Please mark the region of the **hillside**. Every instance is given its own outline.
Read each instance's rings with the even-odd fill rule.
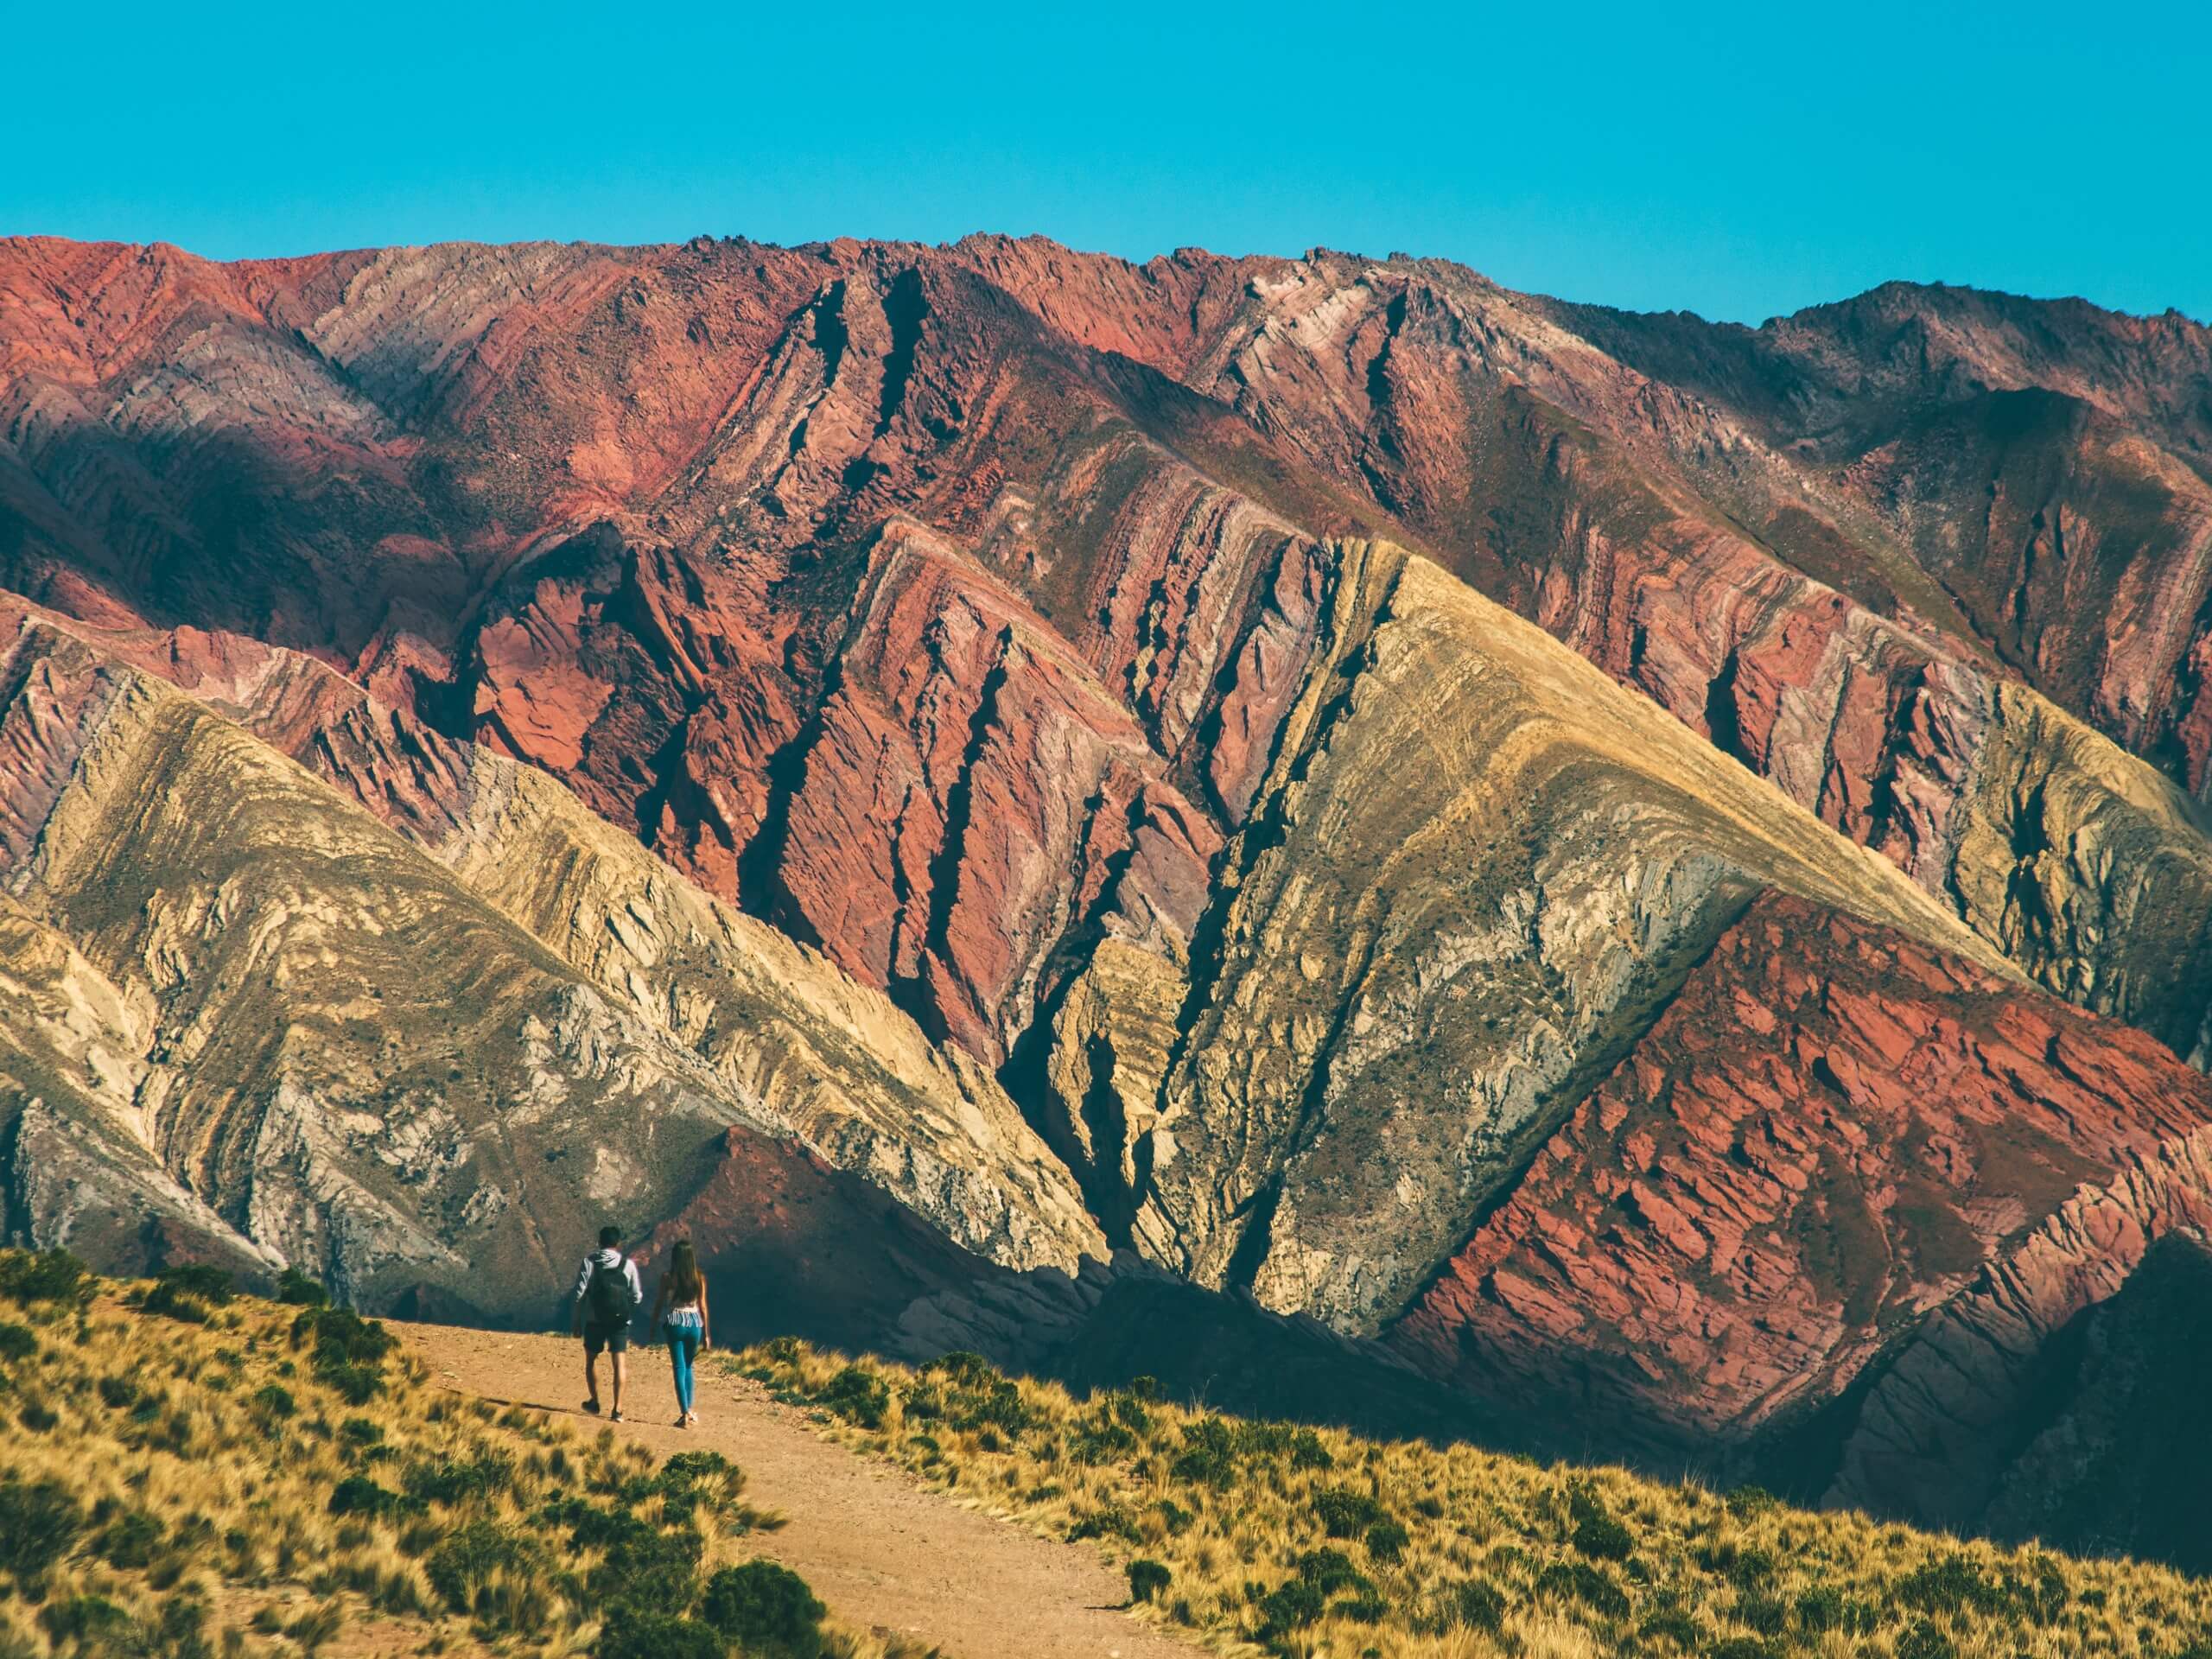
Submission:
[[[603,1433],[588,1442],[564,1422],[435,1389],[388,1330],[328,1304],[311,1281],[288,1280],[285,1306],[237,1299],[220,1270],[185,1268],[136,1287],[94,1281],[67,1255],[3,1253],[0,1263],[0,1403],[11,1424],[0,1467],[0,1637],[10,1654],[161,1655],[191,1659],[222,1653],[497,1653],[514,1648],[638,1659],[741,1651],[797,1659],[924,1659],[919,1647],[823,1624],[826,1611],[794,1573],[758,1558],[755,1537],[785,1522],[744,1502],[744,1472],[716,1452],[696,1450],[664,1459]]]
[[[1556,1465],[1185,1409],[1139,1388],[1078,1398],[956,1355],[925,1371],[816,1353],[789,1341],[709,1363],[695,1433],[650,1427],[668,1392],[658,1363],[637,1368],[628,1422],[583,1435],[571,1410],[528,1402],[573,1386],[573,1346],[554,1339],[360,1321],[295,1277],[284,1306],[239,1297],[204,1269],[130,1285],[91,1281],[67,1258],[0,1255],[0,1397],[14,1427],[0,1455],[0,1497],[11,1522],[0,1549],[0,1638],[26,1654],[536,1651],[801,1659],[921,1659],[925,1650],[995,1658],[1102,1650],[1164,1659],[1193,1637],[1223,1652],[1560,1659],[1606,1650],[1760,1659],[1847,1651],[1891,1659],[2018,1652],[2176,1659],[2212,1638],[2206,1586],[2163,1568],[1995,1548],[1780,1504],[1762,1491],[1660,1484],[1609,1468]]]
[[[2195,1306],[2188,1263],[2212,1229],[2211,451],[2202,410],[2212,349],[2195,325],[1902,284],[1749,331],[1560,304],[1431,259],[1166,257],[1135,266],[1031,240],[773,247],[702,238],[677,247],[442,246],[219,265],[171,248],[0,241],[0,1182],[8,1236],[132,1273],[206,1262],[264,1281],[302,1268],[367,1312],[537,1328],[595,1228],[613,1221],[653,1258],[689,1234],[749,1326],[922,1361],[952,1350],[1089,1383],[1225,1379],[1254,1409],[1685,1467],[1924,1522],[2103,1548],[2120,1523],[2066,1470],[2135,1446],[2100,1391],[2148,1399],[2191,1338],[2133,1309]],[[2188,1525],[2155,1504],[2121,1547],[2183,1560]]]

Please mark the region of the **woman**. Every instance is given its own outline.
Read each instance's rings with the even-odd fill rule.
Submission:
[[[691,1243],[685,1239],[674,1245],[668,1270],[659,1281],[652,1319],[666,1339],[671,1355],[679,1413],[676,1427],[690,1428],[697,1420],[693,1408],[696,1353],[709,1346],[707,1288]]]

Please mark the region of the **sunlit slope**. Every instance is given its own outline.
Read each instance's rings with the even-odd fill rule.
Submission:
[[[1123,1139],[1142,1196],[1133,1231],[1150,1249],[1207,1282],[1249,1282],[1268,1304],[1361,1328],[1386,1318],[1460,1238],[1488,1192],[1653,1019],[1693,963],[1758,892],[1777,888],[1888,925],[2009,976],[2010,965],[1890,864],[1853,843],[1545,634],[1425,561],[1381,543],[1339,547],[1325,619],[1248,827],[1235,840],[1186,969],[1129,950],[1101,959],[1056,1036],[1059,1099],[1108,1142]],[[1109,1089],[1122,1122],[1102,1125]]]

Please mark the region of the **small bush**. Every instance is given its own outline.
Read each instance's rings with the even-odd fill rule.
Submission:
[[[1290,1465],[1295,1470],[1327,1470],[1334,1465],[1335,1459],[1316,1433],[1308,1429],[1300,1431],[1294,1436],[1290,1447]]]
[[[68,1552],[84,1528],[84,1513],[63,1485],[52,1479],[27,1483],[10,1476],[0,1481],[0,1568],[20,1582],[35,1577]]]
[[[280,1384],[270,1383],[257,1390],[251,1397],[251,1405],[268,1418],[281,1421],[296,1415],[297,1405],[293,1395]]]
[[[943,1356],[932,1363],[929,1369],[949,1378],[956,1386],[970,1389],[985,1387],[1001,1379],[998,1370],[981,1356],[971,1352],[958,1351]]]
[[[291,1325],[290,1339],[293,1349],[310,1348],[312,1366],[317,1377],[351,1405],[363,1405],[383,1390],[382,1369],[398,1342],[380,1324],[363,1319],[351,1310],[328,1306],[305,1306]]]
[[[1601,1570],[1586,1562],[1555,1563],[1540,1573],[1535,1586],[1540,1594],[1548,1594],[1580,1602],[1609,1619],[1626,1618],[1631,1609],[1628,1595],[1612,1578]]]
[[[1079,1515],[1069,1528],[1067,1536],[1070,1541],[1110,1537],[1134,1542],[1139,1540],[1140,1535],[1135,1517],[1121,1505],[1110,1503]]]
[[[75,1643],[81,1651],[104,1651],[118,1642],[133,1624],[126,1610],[112,1601],[99,1596],[79,1596],[50,1605],[40,1614],[40,1624],[56,1643]]]
[[[486,1519],[475,1519],[450,1532],[429,1551],[423,1569],[432,1586],[454,1612],[467,1612],[473,1609],[478,1592],[497,1574],[516,1575],[537,1572],[544,1564],[544,1548],[535,1539]]]
[[[15,1363],[35,1357],[41,1345],[35,1333],[27,1326],[11,1322],[0,1322],[0,1363]]]
[[[205,1265],[190,1265],[168,1269],[158,1275],[156,1283],[213,1306],[226,1306],[236,1295],[233,1276],[228,1270]]]
[[[122,1570],[143,1569],[152,1561],[166,1530],[161,1520],[145,1511],[132,1510],[113,1516],[93,1536],[89,1544],[93,1552],[113,1567]]]
[[[1410,1541],[1410,1535],[1406,1527],[1395,1521],[1385,1519],[1376,1522],[1368,1529],[1365,1536],[1365,1545],[1370,1554],[1376,1560],[1386,1562],[1395,1562],[1400,1560]]]
[[[1171,1464],[1170,1474],[1178,1480],[1224,1491],[1234,1480],[1236,1469],[1236,1455],[1234,1438],[1228,1426],[1217,1418],[1204,1417],[1184,1427],[1184,1447]]]
[[[324,1287],[294,1267],[288,1266],[283,1271],[276,1284],[275,1300],[283,1305],[307,1306],[327,1306],[329,1296]]]
[[[1773,1643],[1760,1637],[1738,1635],[1720,1639],[1707,1650],[1708,1659],[1787,1659],[1787,1656]]]
[[[103,1404],[111,1410],[123,1410],[137,1404],[141,1398],[141,1391],[134,1381],[127,1377],[115,1376],[102,1376],[96,1384],[96,1394]]]
[[[1171,1570],[1161,1563],[1147,1559],[1137,1559],[1128,1563],[1127,1573],[1132,1603],[1158,1601],[1172,1583]]]
[[[1470,1580],[1453,1584],[1442,1596],[1437,1623],[1445,1628],[1494,1632],[1502,1629],[1508,1605],[1505,1597],[1496,1586],[1484,1581]]]
[[[1577,1552],[1597,1560],[1626,1561],[1633,1552],[1635,1540],[1630,1530],[1587,1490],[1577,1489],[1571,1497],[1571,1512],[1574,1523],[1571,1541]]]
[[[514,1479],[513,1459],[502,1452],[486,1451],[469,1459],[448,1459],[436,1462],[417,1462],[406,1468],[401,1482],[408,1496],[420,1503],[454,1507],[508,1490]]]
[[[824,1647],[821,1623],[827,1611],[799,1576],[775,1563],[757,1560],[717,1571],[707,1584],[702,1611],[706,1621],[744,1653],[764,1659],[818,1659]]]
[[[727,1645],[714,1628],[696,1619],[626,1606],[608,1613],[593,1649],[594,1659],[725,1659]]]
[[[1313,1497],[1313,1508],[1326,1535],[1333,1538],[1357,1538],[1370,1528],[1387,1518],[1379,1503],[1370,1495],[1345,1488],[1317,1488]]]
[[[832,1411],[865,1429],[880,1429],[891,1402],[888,1385],[880,1375],[861,1365],[848,1365],[836,1375],[821,1395],[822,1403]]]
[[[0,1297],[26,1306],[39,1303],[88,1301],[96,1285],[85,1264],[65,1249],[53,1249],[35,1254],[22,1251],[0,1251]]]
[[[368,1477],[356,1475],[345,1478],[333,1486],[327,1510],[334,1516],[360,1516],[373,1518],[389,1517],[400,1512],[406,1503],[401,1495],[385,1487]]]

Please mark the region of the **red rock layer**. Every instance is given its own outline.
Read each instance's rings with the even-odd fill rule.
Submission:
[[[1427,1371],[1542,1418],[1606,1425],[1600,1438],[1649,1450],[1745,1441],[1791,1413],[1835,1398],[1896,1336],[1991,1274],[2011,1291],[1974,1289],[1915,1339],[1929,1358],[1901,1362],[1884,1387],[1942,1395],[1943,1332],[1986,1303],[2018,1313],[2021,1297],[2054,1303],[2037,1315],[2045,1327],[2126,1274],[2146,1236],[2212,1204],[2202,1145],[2212,1124],[2212,1084],[2142,1034],[2039,998],[1884,931],[1770,894],[1727,933],[1650,1032],[1547,1144],[1513,1192],[1391,1333],[1391,1343]]]
[[[1320,536],[1375,530],[1423,546],[1943,894],[1992,726],[1994,677],[2020,674],[2196,787],[2212,747],[2212,561],[2201,384],[2212,349],[2193,325],[1902,289],[1751,334],[1530,301],[1440,261],[1172,256],[1136,266],[1034,242],[979,237],[945,249],[840,241],[793,251],[702,239],[674,248],[439,247],[218,266],[166,247],[0,243],[0,582],[86,620],[231,632],[317,653],[448,736],[480,740],[543,766],[710,890],[803,931],[986,1056],[1018,1040],[1054,954],[1080,950],[1103,869],[1128,855],[1137,818],[1198,857],[1242,818],[1311,621]],[[1007,666],[1007,720],[1065,721],[1057,737],[1003,725],[949,839],[962,746],[868,655],[968,626],[952,582],[868,635],[884,525],[923,525],[1043,642]],[[2210,934],[2144,968],[2093,955],[2132,901],[2120,894],[2035,970],[2193,1051],[2204,1039],[2202,996],[2131,991],[2202,966]],[[1130,732],[1152,753],[1058,766],[1048,747],[1080,727]],[[823,845],[816,807],[880,817],[864,849]],[[1005,902],[1030,936],[1004,947],[956,924]],[[849,856],[871,873],[850,896],[820,886]],[[1032,694],[1027,662],[1061,663]],[[918,834],[893,832],[911,794]]]

